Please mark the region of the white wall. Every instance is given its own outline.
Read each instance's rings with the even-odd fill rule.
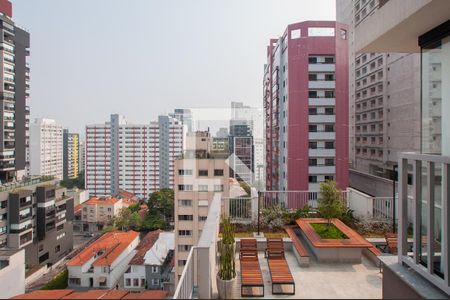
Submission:
[[[6,267],[0,270],[0,298],[5,299],[21,294],[25,293],[25,250],[23,249],[13,255],[9,257],[9,266]]]
[[[373,202],[372,197],[368,195],[348,187],[347,192],[348,190],[347,199],[348,207],[354,211],[354,216],[357,217],[372,217],[373,211]]]

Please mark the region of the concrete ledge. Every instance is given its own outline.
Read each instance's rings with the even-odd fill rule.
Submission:
[[[298,262],[300,267],[309,267],[310,262],[309,255],[308,257],[300,256],[300,255],[295,248],[296,247],[293,247],[292,252],[293,252],[295,257],[296,257],[297,261]]]

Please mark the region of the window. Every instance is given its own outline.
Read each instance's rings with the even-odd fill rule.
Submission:
[[[208,200],[199,200],[198,202],[198,206],[201,207],[207,207],[209,203],[208,204]]]
[[[334,91],[325,91],[325,98],[334,98],[335,96],[335,95]]]
[[[317,81],[317,74],[314,74],[310,73],[309,76],[309,81]]]
[[[309,108],[309,115],[317,115],[317,108]]]
[[[55,248],[55,253],[57,253],[61,251],[61,246],[59,245],[58,244]]]
[[[317,132],[317,125],[309,125],[309,132]]]
[[[334,81],[335,79],[334,74],[325,74],[325,81]]]
[[[334,129],[334,125],[332,124],[326,124],[325,127],[325,132],[332,132],[336,131]]]
[[[178,190],[181,191],[191,191],[193,190],[193,186],[191,185],[178,185]]]
[[[181,221],[192,221],[193,219],[193,215],[178,215],[178,220]]]
[[[186,262],[186,260],[178,260],[178,266],[183,267],[181,266],[185,266]]]
[[[328,142],[325,142],[325,149],[334,149],[334,142],[330,141],[326,141]]]
[[[329,107],[325,108],[325,115],[334,115],[334,108],[327,108]]]
[[[346,40],[347,38],[347,31],[343,29],[341,29],[340,32],[341,39]]]
[[[192,231],[190,230],[179,230],[178,232],[179,236],[190,236],[192,235]]]
[[[40,244],[38,248],[39,253],[40,252],[44,250],[44,245],[42,244]]]
[[[158,266],[152,266],[151,271],[152,269],[152,273],[158,273]]]
[[[198,221],[206,221],[207,220],[207,216],[198,216]]]
[[[184,199],[182,200],[178,200],[179,207],[180,206],[192,206],[192,200],[188,200]]]
[[[189,252],[192,246],[191,245],[187,245],[183,244],[182,245],[178,245],[178,251],[181,252]]]
[[[224,191],[224,186],[222,185],[214,185],[214,191],[216,192],[220,192]]]
[[[143,278],[141,278],[141,287],[145,287],[146,285],[146,280]]]
[[[155,278],[153,278],[152,281],[152,285],[159,285],[159,279]]]
[[[113,211],[112,210],[109,206],[108,211],[109,212]]]
[[[138,287],[139,285],[139,279],[137,278],[133,278],[133,285],[134,287]]]
[[[317,149],[317,142],[309,142],[309,149]]]
[[[309,91],[309,98],[318,98],[317,95],[317,91]]]
[[[335,162],[334,164],[334,158],[326,158],[325,161],[325,165],[328,166],[334,166]]]
[[[309,159],[309,166],[317,166],[317,159]]]
[[[192,175],[192,170],[190,169],[180,169],[179,171],[178,169],[178,173],[180,176],[191,175]]]
[[[317,176],[309,176],[309,183],[317,183]]]
[[[214,176],[224,176],[224,170],[222,169],[215,169],[214,172]]]
[[[198,187],[198,191],[201,192],[207,192],[208,190],[208,185],[199,185]]]
[[[309,64],[317,64],[317,57],[309,57]]]
[[[333,64],[335,62],[335,58],[331,56],[332,57],[325,57],[324,62],[327,64]]]
[[[293,39],[297,39],[301,37],[301,29],[293,29],[295,30],[291,30],[290,34],[290,38]]]
[[[334,36],[335,34],[335,30],[334,28],[318,27],[309,27],[308,30],[308,36],[311,37],[319,37]]]
[[[325,175],[324,178],[326,180],[334,180],[334,176],[332,175]]]
[[[79,278],[69,278],[69,285],[80,285],[81,283],[81,279]]]
[[[199,176],[208,176],[208,170],[199,170],[198,175]]]

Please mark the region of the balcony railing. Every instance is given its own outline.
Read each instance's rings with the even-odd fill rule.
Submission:
[[[450,256],[450,195],[448,191],[450,186],[450,157],[435,155],[408,153],[401,153],[399,159],[399,176],[398,227],[398,256],[399,262],[404,263],[450,295],[450,266],[449,262]],[[414,201],[410,204],[408,192],[408,174],[412,164],[413,184],[412,188]],[[412,252],[408,252],[409,248],[407,243],[408,229],[411,225],[413,230],[413,245]],[[408,219],[408,213],[409,209],[413,214],[412,223]]]

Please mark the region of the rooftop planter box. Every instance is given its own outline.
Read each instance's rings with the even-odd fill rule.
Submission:
[[[362,250],[366,248],[370,248],[372,245],[361,236],[338,219],[332,219],[330,225],[332,229],[332,234],[330,231],[326,232],[322,229],[327,226],[327,220],[320,218],[299,218],[296,222],[300,230],[296,230],[296,234],[300,235],[306,242],[311,251],[319,262],[361,263]]]

